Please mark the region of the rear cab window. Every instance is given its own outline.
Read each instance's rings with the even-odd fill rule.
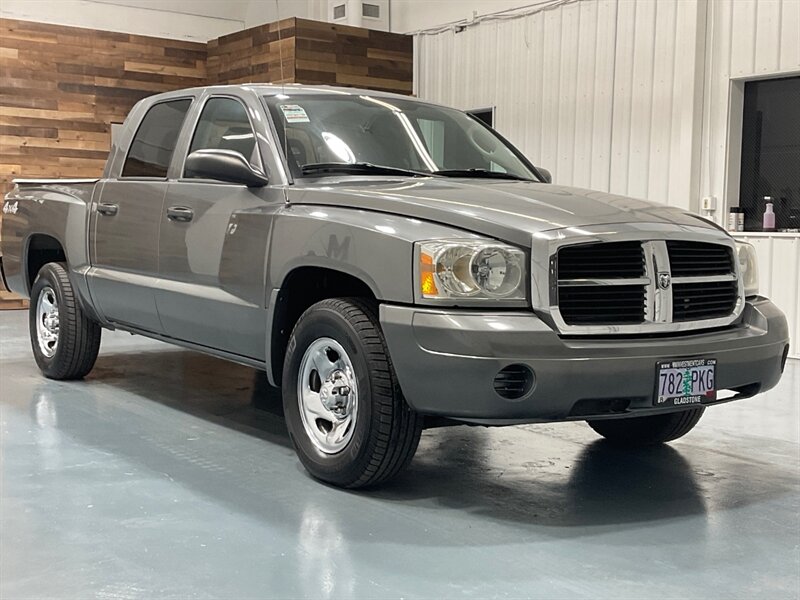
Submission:
[[[193,100],[187,98],[161,102],[152,106],[145,115],[132,141],[120,177],[144,178],[166,178],[170,162],[184,121]]]

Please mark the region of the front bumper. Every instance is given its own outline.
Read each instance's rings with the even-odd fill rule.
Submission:
[[[783,313],[766,298],[748,299],[739,325],[722,330],[658,337],[577,338],[561,337],[532,313],[519,312],[478,312],[381,305],[380,319],[400,386],[409,405],[419,412],[486,424],[501,424],[622,417],[652,414],[681,408],[653,408],[657,361],[684,358],[717,358],[716,378],[718,390],[734,390],[734,397],[747,397],[774,387],[779,381],[788,351],[788,327]],[[503,367],[520,364],[528,366],[535,375],[535,384],[528,393],[516,400],[505,399],[494,391],[494,378]],[[732,400],[724,396],[710,404]]]

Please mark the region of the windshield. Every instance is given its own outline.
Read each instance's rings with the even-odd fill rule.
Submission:
[[[538,180],[537,176],[518,156],[513,149],[481,122],[460,111],[404,99],[349,95],[292,95],[265,96],[291,171],[295,177],[317,177],[337,173],[337,165],[360,165],[372,168],[377,166],[417,173],[435,173],[452,176],[492,177],[505,176],[516,179]],[[340,171],[355,172],[344,167]]]

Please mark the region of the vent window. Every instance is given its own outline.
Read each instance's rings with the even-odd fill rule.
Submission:
[[[380,6],[375,4],[363,3],[362,6],[362,16],[365,17],[379,19],[380,17]]]

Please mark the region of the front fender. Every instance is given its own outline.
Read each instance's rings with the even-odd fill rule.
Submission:
[[[413,300],[413,249],[414,241],[450,237],[475,237],[473,234],[437,224],[385,213],[331,206],[288,205],[276,217],[270,249],[267,290],[279,289],[289,273],[299,267],[324,267],[352,275],[365,283],[379,300],[411,304]]]
[[[413,265],[414,243],[419,240],[460,237],[471,238],[474,234],[438,224],[407,217],[358,209],[323,205],[315,206],[293,204],[283,208],[276,216],[270,243],[267,284],[267,331],[274,332],[276,319],[280,321],[279,297],[286,279],[296,269],[306,267],[320,267],[344,273],[356,278],[365,284],[379,301],[410,305],[414,299]],[[270,383],[276,384],[278,380],[279,359],[275,351],[281,342],[271,338],[267,342],[266,354],[267,373]]]

